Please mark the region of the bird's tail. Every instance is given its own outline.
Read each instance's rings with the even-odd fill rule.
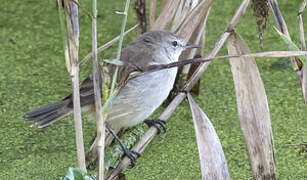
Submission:
[[[29,112],[23,116],[26,119],[30,121],[34,121],[34,125],[39,126],[37,127],[42,128],[46,127],[52,123],[72,113],[73,109],[72,108],[68,106],[71,101],[70,99],[65,99],[51,104],[49,104],[33,110],[34,111]]]

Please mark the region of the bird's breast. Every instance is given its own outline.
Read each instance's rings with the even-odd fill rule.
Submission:
[[[119,92],[118,96],[114,100],[111,111],[107,120],[116,128],[126,127],[133,126],[139,123],[147,118],[152,114],[154,110],[158,108],[168,96],[173,86],[176,76],[177,72],[177,68],[172,68],[164,70],[148,73],[130,80]]]

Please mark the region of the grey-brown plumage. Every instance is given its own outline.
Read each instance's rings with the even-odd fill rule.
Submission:
[[[106,120],[108,124],[116,130],[125,127],[133,126],[145,120],[156,108],[160,106],[167,97],[173,86],[177,71],[177,68],[167,69],[155,72],[147,73],[137,76],[133,76],[139,67],[143,67],[154,64],[164,64],[176,61],[183,50],[192,46],[170,32],[164,31],[150,31],[145,33],[132,42],[127,45],[122,51],[120,59],[125,65],[119,67],[116,89],[118,90],[118,94],[114,99],[111,110]],[[39,128],[43,128],[56,121],[72,113],[73,107],[72,94],[55,103],[44,106],[34,110],[24,115],[24,118],[34,122]],[[82,110],[89,110],[94,103],[94,94],[92,77],[90,76],[83,81],[80,86],[80,99]],[[104,63],[103,74],[112,77],[116,66]]]

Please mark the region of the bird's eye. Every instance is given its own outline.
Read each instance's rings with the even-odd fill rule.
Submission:
[[[177,41],[173,41],[172,44],[174,47],[177,47],[178,44]]]

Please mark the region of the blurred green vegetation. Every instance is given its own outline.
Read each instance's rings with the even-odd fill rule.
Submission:
[[[8,1],[0,0],[0,55],[0,175],[0,179],[58,179],[66,174],[68,167],[77,166],[73,122],[71,116],[43,130],[32,128],[20,116],[32,109],[57,100],[67,95],[70,91],[71,85],[70,79],[64,64],[64,59],[57,7],[54,0],[39,1],[35,0],[21,1]],[[257,63],[266,89],[270,108],[275,144],[275,152],[277,171],[277,179],[307,179],[307,161],[306,154],[298,155],[299,147],[286,145],[293,143],[307,141],[307,114],[298,80],[291,67],[290,61],[284,57],[279,59],[258,59]],[[167,133],[155,138],[139,159],[135,168],[124,171],[128,180],[200,179],[200,168],[194,130],[188,103],[184,101],[173,115],[168,123]],[[212,121],[221,140],[232,179],[251,179],[249,164],[237,115],[235,93],[229,64],[226,60],[212,63],[204,74],[201,83],[201,94],[195,100]],[[271,14],[264,34],[263,49],[260,48],[255,20],[250,6],[235,30],[246,40],[252,52],[276,50],[285,50],[284,44],[273,29],[275,23]],[[209,51],[223,31],[242,1],[230,1],[216,0],[213,6],[208,20],[205,52]],[[105,0],[99,3],[99,13],[98,17],[99,29],[98,40],[101,45],[119,34],[122,16],[113,13],[124,8],[124,0],[118,1]],[[280,1],[279,4],[289,28],[292,39],[298,46],[299,38],[297,15],[301,0],[297,1]],[[81,9],[80,14],[80,58],[84,57],[91,49],[91,20]],[[89,147],[91,140],[95,133],[95,124],[83,122],[86,151]],[[135,24],[134,8],[130,8],[127,29]],[[81,79],[90,74],[91,64],[87,63],[81,70]],[[113,46],[100,56],[108,58],[115,54],[117,46]],[[91,12],[91,2],[88,0],[79,2],[84,8]],[[135,38],[135,32],[125,38],[125,44]],[[156,117],[163,111],[162,106],[152,117]],[[307,13],[304,13],[305,30],[307,27]],[[223,48],[219,54],[223,55],[228,52]]]

